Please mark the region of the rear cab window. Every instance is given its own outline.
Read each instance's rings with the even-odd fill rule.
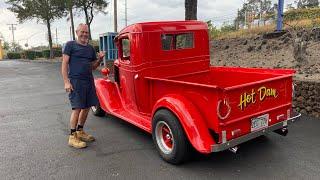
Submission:
[[[182,33],[180,34],[162,34],[161,37],[162,46],[162,50],[168,51],[169,50],[175,50],[186,49],[190,49],[194,48],[194,34],[192,33]]]

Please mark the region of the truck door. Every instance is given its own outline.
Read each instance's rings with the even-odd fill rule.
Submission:
[[[124,101],[124,105],[129,110],[133,112],[137,112],[137,111],[134,88],[134,82],[133,78],[134,74],[133,69],[132,60],[130,56],[131,48],[129,35],[120,35],[118,42],[119,42],[119,62],[118,66],[119,70],[119,77],[118,82],[119,80],[119,86],[121,94],[122,100]]]

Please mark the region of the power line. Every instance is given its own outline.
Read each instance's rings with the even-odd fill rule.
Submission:
[[[9,30],[13,31],[12,32],[13,42],[12,40],[13,45],[15,41],[14,40],[14,32],[16,29],[17,28],[13,26],[17,26],[17,24],[6,24],[9,26]],[[10,28],[10,26],[11,26],[11,27]]]

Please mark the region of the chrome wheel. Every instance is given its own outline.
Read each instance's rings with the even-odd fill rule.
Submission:
[[[166,154],[170,154],[172,151],[174,147],[174,140],[173,136],[172,131],[166,122],[162,121],[159,121],[156,125],[155,131],[156,141],[161,151]]]

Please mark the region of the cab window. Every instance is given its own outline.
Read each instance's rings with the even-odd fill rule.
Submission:
[[[194,48],[194,34],[192,33],[182,33],[180,34],[162,34],[161,37],[162,46],[162,50],[170,50],[185,49],[189,49]]]
[[[126,38],[121,40],[122,54],[122,59],[125,60],[130,60],[130,43],[129,39]]]

